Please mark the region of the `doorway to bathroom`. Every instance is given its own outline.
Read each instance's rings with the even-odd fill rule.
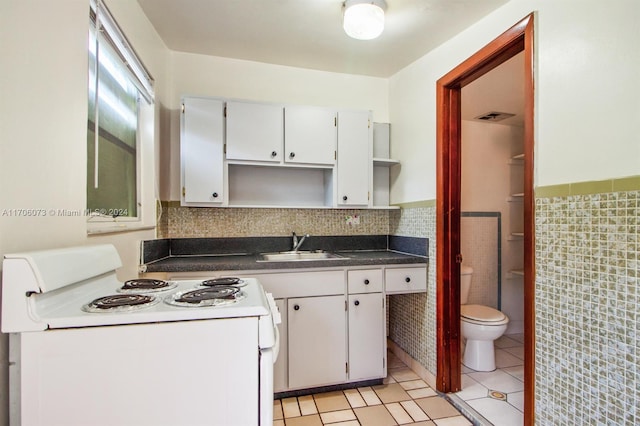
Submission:
[[[460,268],[463,261],[461,246],[461,202],[462,146],[461,142],[462,126],[462,88],[519,54],[523,54],[524,92],[523,143],[522,171],[523,176],[522,203],[522,236],[523,266],[521,271],[524,297],[524,355],[525,359],[524,376],[524,425],[532,425],[534,416],[534,242],[533,155],[534,151],[533,114],[534,91],[533,80],[533,13],[515,25],[437,81],[437,203],[436,208],[437,272],[437,389],[447,393],[461,390],[460,290]]]

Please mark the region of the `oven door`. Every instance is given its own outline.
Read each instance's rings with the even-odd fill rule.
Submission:
[[[21,388],[20,409],[22,425],[109,426],[122,425],[165,426],[207,424],[223,426],[236,425],[254,425],[260,420],[260,360],[268,360],[268,350],[262,358],[257,350],[258,336],[258,317],[235,318],[56,330],[20,334],[20,366],[19,383],[11,383],[12,390]]]

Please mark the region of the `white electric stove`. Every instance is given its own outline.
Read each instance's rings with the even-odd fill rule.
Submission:
[[[15,425],[243,425],[271,425],[273,401],[273,368],[279,345],[276,325],[281,321],[274,300],[255,279],[238,277],[214,277],[210,279],[170,281],[142,279],[119,282],[115,272],[122,264],[113,245],[99,245],[6,255],[3,264],[2,332],[10,333],[10,377],[11,423]]]

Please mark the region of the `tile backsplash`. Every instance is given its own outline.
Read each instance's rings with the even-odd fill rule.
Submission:
[[[399,210],[313,209],[255,208],[206,208],[182,207],[176,202],[163,202],[158,229],[158,238],[183,238],[281,236],[291,235],[294,231],[299,234],[344,236],[349,235],[389,235],[390,215],[399,215]]]

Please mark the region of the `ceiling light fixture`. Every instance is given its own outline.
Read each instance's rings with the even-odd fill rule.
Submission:
[[[347,0],[344,2],[343,25],[346,34],[353,38],[361,40],[370,40],[378,37],[384,31],[384,12],[386,8],[386,2],[383,0]]]

